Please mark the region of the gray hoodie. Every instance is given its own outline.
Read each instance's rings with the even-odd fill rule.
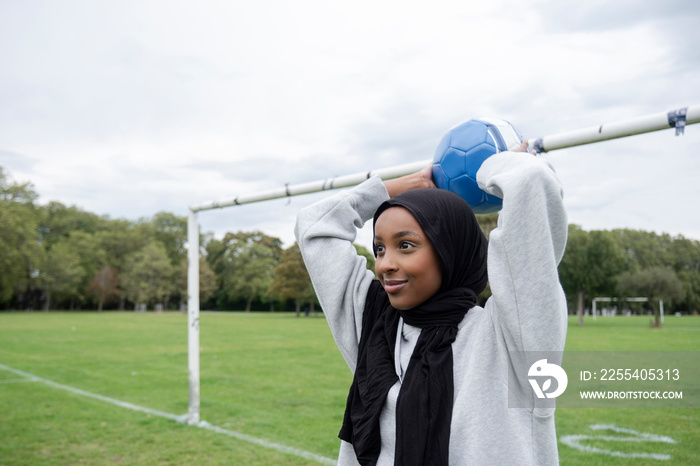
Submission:
[[[492,295],[483,307],[473,307],[460,324],[453,348],[455,394],[450,434],[449,457],[451,465],[559,464],[553,408],[527,408],[509,407],[508,376],[513,367],[512,352],[533,351],[563,351],[566,337],[567,315],[566,301],[558,278],[557,267],[564,253],[567,231],[567,217],[563,206],[561,186],[552,168],[544,159],[523,153],[505,152],[487,158],[476,175],[481,189],[504,199],[497,226],[489,235],[488,274]],[[374,276],[366,267],[366,258],[357,255],[353,245],[357,232],[388,196],[381,179],[375,177],[354,188],[315,203],[299,212],[295,233],[307,268],[337,345],[349,367],[354,373],[366,294]],[[380,418],[381,448],[378,465],[394,464],[396,403],[403,376],[421,330],[400,321],[396,342],[396,370],[400,379],[389,392]],[[338,465],[358,465],[351,445],[341,440]]]

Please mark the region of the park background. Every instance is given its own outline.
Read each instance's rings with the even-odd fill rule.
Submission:
[[[31,184],[13,182],[0,166],[0,256],[3,262],[0,272],[0,306],[6,310],[92,309],[145,310],[185,310],[187,293],[187,219],[165,211],[136,221],[108,218],[54,201],[41,203]],[[655,324],[661,321],[659,301],[664,301],[664,313],[697,315],[700,308],[700,242],[682,236],[627,229],[587,231],[571,223],[566,251],[558,270],[572,310],[581,316],[591,308],[594,297],[607,297],[620,299],[605,306],[623,313],[656,313]],[[226,232],[220,239],[208,231],[200,235],[200,307],[204,310],[293,310],[298,314],[319,311],[315,294],[296,242],[285,248],[282,239],[254,230]],[[498,214],[477,216],[486,235],[496,226]],[[367,267],[372,271],[374,259],[366,247],[356,244],[358,252],[367,258]],[[648,297],[647,303],[629,303],[623,300],[630,297]],[[488,288],[479,299],[484,300],[491,294]]]
[[[261,232],[227,232],[220,240],[210,233],[200,234],[200,302],[205,310],[200,317],[201,423],[185,428],[188,398],[186,317],[186,219],[164,211],[137,221],[107,218],[55,201],[41,203],[30,183],[15,183],[4,172],[0,179],[0,253],[5,265],[0,274],[3,308],[0,312],[0,403],[6,408],[1,430],[0,464],[261,464],[332,464],[338,447],[337,432],[351,375],[333,342],[296,244],[284,248],[281,240]],[[558,270],[569,301],[570,315],[566,351],[658,351],[671,362],[676,354],[700,351],[698,304],[700,273],[700,243],[687,237],[636,230],[587,231],[571,223],[566,252]],[[671,461],[675,464],[697,464],[699,457],[700,420],[694,394],[687,393],[682,408],[631,408],[559,409],[556,415],[562,464],[637,464]],[[601,316],[588,316],[593,297],[616,297]],[[478,216],[486,235],[496,226],[498,214]],[[698,387],[699,373],[683,373],[685,387]],[[355,245],[371,269],[373,257],[362,245]],[[647,296],[648,302],[624,302],[627,296]],[[657,303],[664,300],[665,320]]]

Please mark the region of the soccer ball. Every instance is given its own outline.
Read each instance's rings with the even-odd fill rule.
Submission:
[[[521,144],[523,139],[519,131],[506,121],[498,119],[485,117],[470,120],[454,128],[443,137],[436,150],[433,161],[433,177],[438,188],[449,190],[459,195],[466,200],[476,214],[483,214],[496,212],[502,208],[502,200],[495,196],[488,194],[479,188],[476,179],[477,172],[483,162],[492,155],[509,149]]]

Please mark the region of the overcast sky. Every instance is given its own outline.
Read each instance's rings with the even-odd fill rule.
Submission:
[[[452,127],[474,117],[486,115],[510,120],[528,139],[700,104],[700,2],[689,0],[597,0],[429,1],[248,1],[35,1],[0,0],[0,163],[16,181],[32,181],[42,202],[57,201],[112,218],[140,219],[164,211],[186,216],[188,206],[242,194],[431,158],[440,137]],[[630,228],[677,234],[700,240],[700,125],[693,125],[677,138],[671,130],[547,153],[562,180],[570,222],[588,229]],[[220,235],[227,231],[260,229],[291,244],[296,210],[327,193],[199,213],[202,230]]]

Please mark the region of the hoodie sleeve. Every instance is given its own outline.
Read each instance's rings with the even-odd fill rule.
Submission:
[[[358,230],[368,220],[372,218],[378,206],[389,197],[381,179],[374,177],[350,190],[341,192],[305,208],[298,213],[295,234],[307,269],[339,350],[353,372],[356,364],[359,340],[361,333],[362,315],[369,287],[375,275],[366,268],[366,259],[358,255],[353,245]]]
[[[503,199],[503,207],[499,215],[497,228],[492,231],[489,238],[488,273],[492,296],[487,304],[501,328],[509,351],[564,351],[567,323],[566,301],[559,280],[557,267],[564,253],[568,228],[561,185],[553,169],[544,158],[520,152],[504,152],[491,157],[483,163],[477,174],[477,181],[482,189]]]

